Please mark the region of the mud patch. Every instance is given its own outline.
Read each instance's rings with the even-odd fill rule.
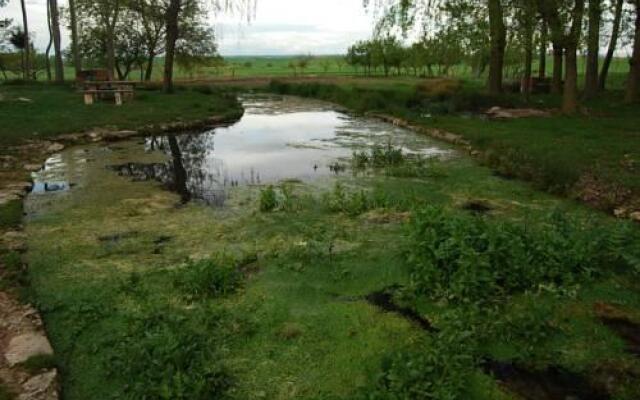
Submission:
[[[98,237],[98,241],[105,244],[115,244],[121,241],[133,238],[139,235],[139,232],[135,231],[129,231],[131,232],[126,232],[102,236]]]
[[[366,301],[385,312],[393,313],[397,314],[410,321],[420,326],[424,330],[431,332],[435,331],[435,329],[430,322],[414,310],[410,308],[400,306],[395,303],[393,298],[394,294],[399,288],[399,286],[393,286],[370,294],[365,297]]]
[[[483,366],[484,371],[494,376],[507,389],[525,400],[607,400],[611,398],[606,390],[594,386],[584,377],[556,367],[551,367],[542,371],[529,370],[513,364],[494,361],[484,361]]]
[[[491,212],[495,208],[487,202],[482,200],[472,200],[462,204],[461,208],[467,211],[477,214],[485,214]]]

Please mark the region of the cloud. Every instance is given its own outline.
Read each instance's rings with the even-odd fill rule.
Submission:
[[[232,15],[210,16],[210,22],[216,29],[218,36],[220,53],[224,55],[263,55],[318,54],[330,54],[343,53],[349,45],[357,40],[370,37],[372,29],[372,18],[363,9],[362,0],[257,0],[257,7],[250,23],[246,23],[246,16]],[[34,33],[34,45],[41,50],[45,48],[49,38],[46,21],[46,0],[27,0],[30,31]],[[20,1],[12,0],[9,5],[0,10],[0,18],[13,18],[15,27],[21,25]],[[63,32],[63,46],[69,46],[69,34],[66,28]],[[58,5],[65,7],[67,1],[61,0]]]

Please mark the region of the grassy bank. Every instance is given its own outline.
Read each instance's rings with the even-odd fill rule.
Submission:
[[[232,117],[240,115],[240,107],[234,96],[227,96],[221,89],[213,90],[207,87],[195,87],[187,89],[179,89],[175,94],[167,95],[158,90],[138,87],[135,100],[118,108],[111,102],[103,102],[90,106],[84,105],[82,95],[70,86],[55,86],[43,84],[32,84],[26,85],[18,83],[0,85],[0,119],[3,123],[0,127],[0,147],[18,143],[22,140],[44,138],[66,133],[82,132],[97,127],[112,127],[116,129],[133,129],[149,124],[165,123],[180,120],[186,121],[201,119],[213,116],[227,116]]]
[[[571,117],[559,115],[547,118],[531,118],[503,121],[486,120],[475,114],[494,106],[555,108],[561,99],[550,95],[536,95],[528,102],[518,95],[491,96],[483,93],[478,84],[448,80],[406,81],[404,85],[385,84],[385,80],[370,80],[369,83],[289,83],[273,82],[269,90],[279,93],[299,95],[332,101],[359,112],[372,112],[389,114],[429,128],[441,128],[461,135],[472,143],[474,147],[484,152],[484,161],[504,176],[521,178],[532,182],[540,189],[581,199],[600,209],[610,212],[619,207],[634,209],[640,206],[640,133],[637,129],[640,119],[636,105],[622,104],[622,94],[617,92],[608,93],[585,105],[587,114]]]

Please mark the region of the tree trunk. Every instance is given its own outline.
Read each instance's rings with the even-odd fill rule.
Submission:
[[[23,22],[24,38],[24,56],[23,75],[23,79],[27,80],[31,79],[31,72],[30,57],[31,53],[30,50],[31,48],[29,31],[27,14],[25,0],[21,0],[21,5]]]
[[[607,53],[605,57],[599,79],[599,90],[604,91],[606,87],[606,81],[608,77],[608,72],[615,53],[620,32],[624,4],[624,0],[616,0],[615,12],[610,41]]]
[[[52,78],[51,66],[50,59],[50,53],[53,43],[53,37],[51,25],[51,13],[50,4],[47,0],[46,8],[47,6],[47,24],[49,36],[49,41],[45,53],[45,64],[48,82],[51,82]]]
[[[553,43],[553,75],[552,80],[551,93],[556,94],[561,94],[563,89],[563,64],[564,50],[563,46],[559,43]]]
[[[82,61],[81,56],[79,50],[79,43],[77,23],[77,15],[76,11],[75,0],[69,0],[68,3],[70,23],[71,37],[71,49],[74,67],[76,75],[82,70]]]
[[[525,48],[524,75],[523,84],[522,88],[524,92],[526,98],[529,99],[531,92],[532,67],[533,59],[533,32],[534,28],[533,23],[535,22],[529,19],[526,23],[527,25],[525,29]],[[524,18],[534,18],[531,16],[527,16]]]
[[[166,39],[165,60],[163,86],[164,91],[167,93],[173,92],[173,70],[175,54],[175,47],[179,32],[179,27],[178,22],[181,6],[181,0],[170,0],[166,15]]]
[[[498,94],[502,92],[503,69],[504,63],[504,55],[506,44],[506,31],[502,6],[500,0],[488,0],[490,27],[491,52],[489,76],[488,81],[488,88],[490,93],[494,94]]]
[[[52,29],[54,46],[54,53],[55,58],[54,62],[55,80],[58,83],[64,83],[64,69],[61,42],[60,24],[59,17],[59,12],[57,0],[50,0],[51,20]]]
[[[635,12],[636,12],[635,23],[634,45],[632,57],[630,61],[630,70],[625,98],[625,102],[629,103],[639,101],[638,91],[640,84],[640,0],[634,0]]]
[[[113,10],[112,14],[109,18],[107,23],[106,46],[106,53],[107,61],[106,59],[107,68],[112,77],[114,77],[116,70],[115,47],[115,31],[116,25],[119,17],[120,5],[120,0],[115,0],[113,6]]]
[[[539,59],[539,73],[538,75],[540,79],[546,79],[546,60],[548,41],[548,29],[546,21],[543,19],[541,26],[541,33]]]
[[[585,91],[584,93],[585,99],[592,99],[597,96],[598,90],[599,51],[600,37],[600,31],[602,8],[601,0],[589,0],[589,7],[588,11],[589,15],[588,48],[585,79]]]
[[[580,40],[580,36],[584,11],[584,0],[575,0],[574,8],[572,12],[572,22],[571,29],[566,41],[567,42],[565,58],[566,67],[565,76],[565,81],[563,94],[562,111],[567,114],[573,114],[577,112],[578,108],[577,66],[577,51]]]
[[[152,51],[148,56],[147,59],[146,72],[145,70],[144,80],[149,82],[152,78],[153,69],[154,67],[155,55]]]

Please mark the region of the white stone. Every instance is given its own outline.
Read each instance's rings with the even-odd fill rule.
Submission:
[[[59,399],[57,387],[57,370],[53,370],[33,377],[28,380],[22,385],[23,393],[17,398],[20,400],[54,400]]]
[[[53,355],[53,350],[47,338],[43,334],[32,332],[32,333],[28,333],[12,338],[5,354],[5,357],[10,366],[15,366],[15,365],[26,361],[33,356],[42,355]]]

